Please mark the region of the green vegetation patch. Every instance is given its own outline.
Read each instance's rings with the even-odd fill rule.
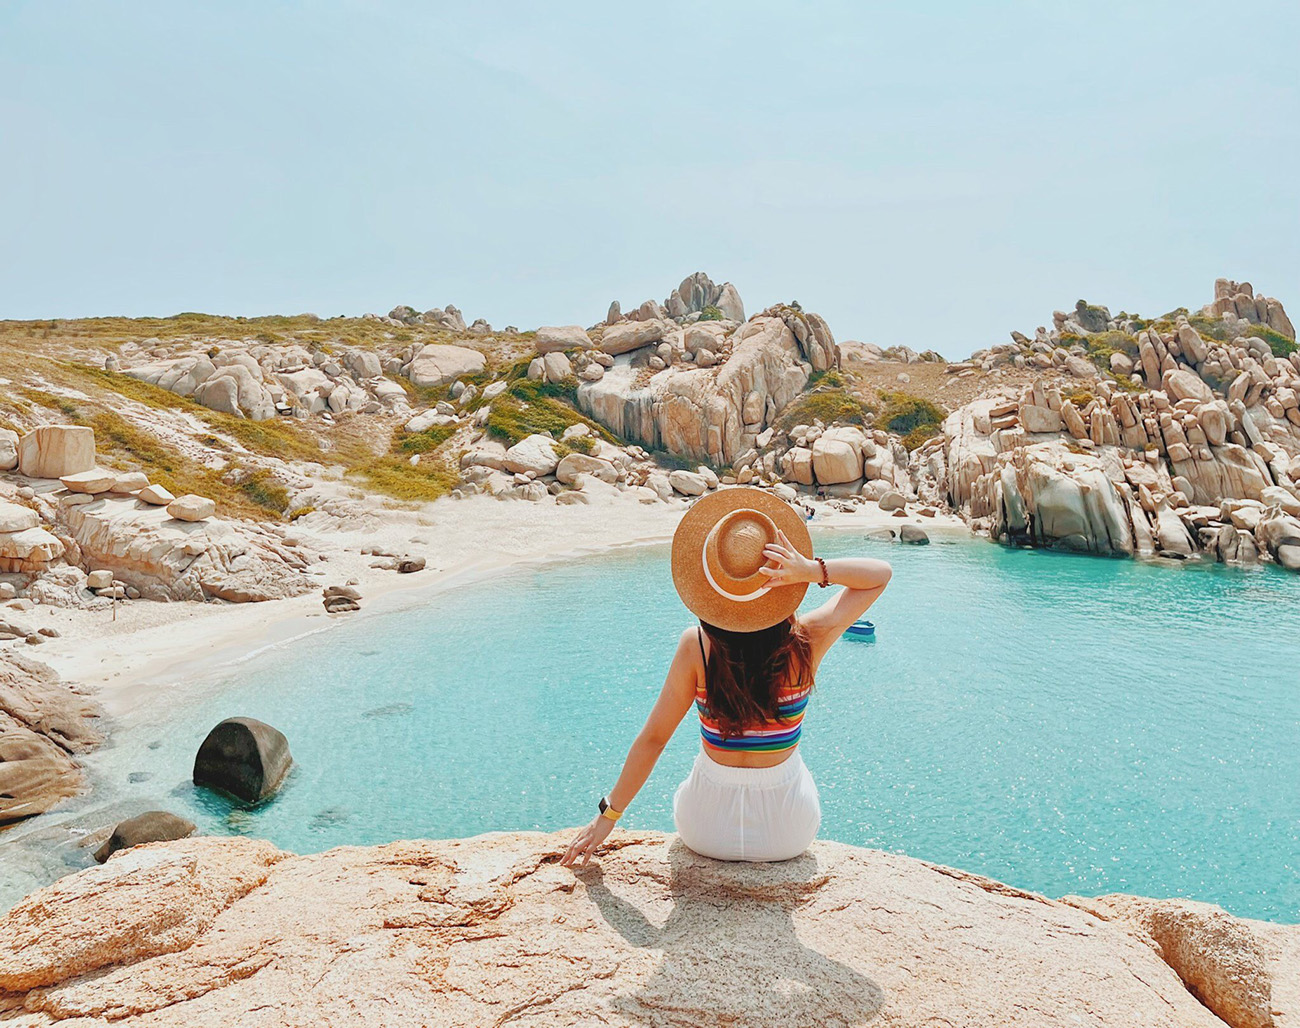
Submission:
[[[1106,373],[1110,371],[1110,356],[1115,353],[1123,353],[1135,360],[1139,357],[1139,346],[1136,336],[1120,330],[1109,330],[1085,336],[1077,336],[1065,333],[1061,338],[1061,345],[1069,349],[1076,345],[1084,347],[1089,360]]]
[[[879,420],[889,431],[907,436],[919,429],[927,427],[939,428],[948,414],[943,408],[932,402],[900,391],[887,391],[880,394],[886,405]]]
[[[397,499],[412,501],[432,501],[450,493],[457,483],[460,476],[451,461],[437,458],[433,453],[452,434],[448,427],[432,428],[422,433],[407,433],[400,427],[394,430],[388,452],[381,456],[369,458],[352,466],[348,473],[362,477],[374,490]]]
[[[926,424],[918,427],[905,434],[902,438],[902,442],[905,448],[910,452],[916,449],[928,440],[941,433],[940,425]]]
[[[719,321],[724,320],[724,314],[716,305],[708,305],[703,308],[699,320],[704,321]]]
[[[1249,336],[1262,339],[1268,344],[1271,351],[1275,357],[1283,358],[1287,357],[1298,348],[1296,341],[1265,325],[1254,324],[1248,328],[1246,334]]]
[[[531,434],[550,433],[557,441],[566,429],[576,424],[585,424],[597,435],[611,442],[618,442],[606,428],[576,411],[571,405],[576,397],[577,379],[570,378],[558,383],[545,383],[521,377],[511,381],[506,391],[491,401],[487,425],[489,433],[510,446]]]
[[[797,425],[807,424],[819,419],[825,425],[836,423],[870,425],[873,409],[871,405],[839,386],[804,394],[793,401],[784,409],[778,423],[781,430],[788,431]]]

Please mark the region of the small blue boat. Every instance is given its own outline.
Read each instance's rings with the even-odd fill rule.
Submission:
[[[846,638],[866,640],[874,641],[875,635],[875,626],[870,620],[860,619],[848,628],[844,634]]]

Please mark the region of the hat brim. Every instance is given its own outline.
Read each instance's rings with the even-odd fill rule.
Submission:
[[[754,509],[769,517],[797,551],[808,557],[813,555],[811,540],[803,515],[789,504],[765,491],[749,487],[721,488],[698,499],[681,519],[673,538],[671,556],[673,582],[682,601],[701,621],[728,631],[749,632],[772,627],[796,612],[807,590],[808,583],[775,587],[756,600],[741,602],[721,596],[709,582],[704,569],[703,549],[710,530],[726,514],[739,509]]]

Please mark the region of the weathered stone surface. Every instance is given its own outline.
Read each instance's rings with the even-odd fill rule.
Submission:
[[[26,571],[39,570],[63,554],[65,545],[44,527],[39,526],[7,534],[0,534],[0,571]]]
[[[1175,369],[1165,373],[1163,377],[1163,387],[1174,401],[1189,399],[1202,403],[1212,403],[1215,398],[1213,391],[1197,374],[1184,369]]]
[[[508,448],[502,460],[503,469],[513,473],[523,473],[532,472],[538,476],[548,475],[556,470],[558,463],[554,440],[548,436],[534,433]]]
[[[50,809],[81,791],[86,781],[73,756],[93,749],[102,740],[97,726],[98,706],[63,682],[45,665],[8,652],[0,652],[0,826]]]
[[[136,498],[147,504],[159,506],[166,506],[173,502],[176,498],[171,492],[161,485],[151,484],[136,493]]]
[[[171,841],[186,838],[193,834],[196,827],[193,822],[165,811],[149,811],[118,823],[113,830],[109,838],[95,853],[96,862],[104,863],[114,854],[122,850],[154,842]]]
[[[5,534],[23,531],[38,527],[40,518],[34,510],[24,505],[0,499],[0,534]]]
[[[920,1025],[1222,1028],[1141,933],[1076,908],[975,876],[900,856],[819,841],[801,858],[778,864],[721,863],[697,857],[669,835],[619,830],[592,868],[568,870],[554,863],[570,835],[496,834],[463,841],[404,842],[294,857],[244,838],[197,838],[134,849],[35,894],[0,919],[0,987],[14,993],[24,1028],[56,1018],[137,1028],[350,1024],[405,1028],[517,1023],[779,1028],[797,1025]]]
[[[1282,1028],[1300,1023],[1300,927],[1233,917],[1215,905],[1178,899],[1157,900],[1117,894],[1094,898],[1065,897],[1064,901],[1090,912],[1104,920],[1134,931],[1154,948],[1194,995],[1225,1023],[1236,1028]]]
[[[39,427],[22,436],[18,444],[18,468],[21,474],[35,478],[57,478],[91,470],[95,463],[94,431],[89,427],[60,425]]]
[[[752,443],[754,424],[744,418],[747,396],[751,415],[757,402],[768,412],[780,410],[800,393],[807,382],[810,366],[797,339],[782,317],[760,316],[739,327],[730,338],[731,353],[723,364],[709,369],[678,363],[644,380],[635,365],[621,360],[597,382],[581,384],[577,392],[578,407],[620,436],[645,445],[726,465]],[[834,360],[833,338],[809,327],[821,322],[796,321],[821,361]]]
[[[113,487],[117,476],[115,472],[106,469],[92,468],[91,470],[60,476],[60,483],[71,492],[94,494],[110,491]]]
[[[192,494],[186,494],[170,502],[166,509],[169,515],[178,520],[188,522],[200,522],[215,515],[216,505],[212,499]]]
[[[1062,427],[1062,418],[1060,413],[1047,407],[1028,404],[1024,404],[1020,407],[1019,414],[1020,420],[1026,431],[1033,433],[1050,433],[1059,432]]]
[[[160,600],[201,600],[215,597],[233,602],[248,602],[297,595],[315,586],[303,573],[313,560],[311,553],[286,547],[281,536],[256,523],[209,519],[198,523],[174,520],[164,507],[136,503],[135,498],[107,495],[93,505],[55,508],[61,527],[78,545],[84,566],[111,570],[116,578],[141,591],[145,598]]]
[[[605,329],[599,348],[605,353],[611,355],[619,355],[660,341],[673,326],[669,323],[656,320],[623,322]]]
[[[460,377],[479,373],[484,370],[486,363],[485,355],[480,351],[466,347],[442,344],[427,344],[413,359],[408,370],[408,376],[413,385],[420,387],[434,387],[446,384]]]
[[[856,442],[853,435],[861,439],[861,432],[855,429],[843,430],[832,429],[825,432],[814,441],[811,448],[814,474],[817,482],[821,484],[838,484],[852,482],[862,478],[863,456],[860,442]]]
[[[288,742],[283,734],[271,726],[252,718],[237,717],[224,720],[209,733],[196,755],[193,773],[194,784],[214,789],[248,803],[259,803],[273,795],[279,788],[292,763]]]
[[[265,881],[270,867],[284,856],[268,842],[231,837],[215,848],[202,839],[183,840],[127,851],[104,865],[80,872],[30,896],[0,919],[0,990],[14,992],[67,982],[112,965],[126,965],[187,949],[207,931],[221,912]],[[57,1005],[48,1012],[64,1015]],[[173,981],[183,992],[187,983]]]
[[[608,483],[612,483],[618,480],[618,472],[611,461],[579,452],[572,452],[560,460],[556,470],[556,478],[561,484],[572,485],[579,475],[588,474]]]
[[[678,469],[669,473],[668,478],[670,484],[675,491],[687,496],[699,496],[708,491],[708,484],[705,478],[697,472],[693,472],[682,469]]]
[[[534,341],[537,354],[544,354],[577,348],[585,350],[593,347],[593,343],[588,334],[581,326],[570,325],[568,326],[543,326],[537,330]]]
[[[15,470],[18,466],[18,457],[19,437],[17,433],[9,429],[0,429],[0,471]]]

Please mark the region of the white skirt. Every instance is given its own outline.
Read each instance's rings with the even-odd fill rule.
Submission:
[[[719,860],[746,861],[781,861],[803,854],[816,835],[821,821],[820,803],[816,785],[797,751],[777,766],[765,768],[733,767],[717,763],[701,751],[697,756],[690,774],[675,792],[673,806],[676,829],[684,844],[696,853]]]

